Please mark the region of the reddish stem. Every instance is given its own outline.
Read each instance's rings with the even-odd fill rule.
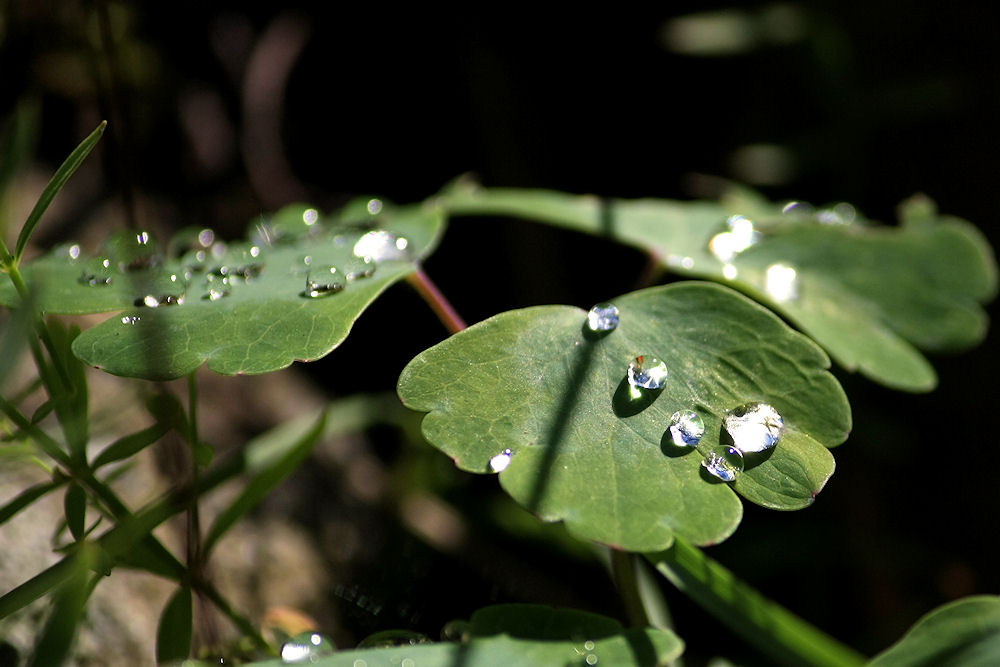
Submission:
[[[453,334],[466,329],[467,325],[444,296],[419,266],[414,272],[407,276],[407,280],[430,307],[449,332]]]

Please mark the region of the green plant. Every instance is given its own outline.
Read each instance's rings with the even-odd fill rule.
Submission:
[[[289,206],[250,228],[246,240],[223,244],[202,227],[181,231],[162,249],[144,231],[116,234],[93,257],[71,244],[25,264],[23,253],[48,204],[101,137],[102,125],[82,143],[57,172],[19,233],[13,252],[0,246],[9,285],[0,286],[0,302],[9,307],[0,362],[9,364],[26,345],[47,398],[30,416],[23,411],[24,390],[2,399],[8,446],[19,442],[52,476],[0,505],[0,524],[48,493],[64,492],[66,542],[61,560],[0,598],[0,620],[48,595],[52,604],[30,664],[56,664],[68,656],[90,592],[116,567],[134,568],[177,582],[160,620],[156,654],[164,662],[187,659],[191,652],[194,599],[208,600],[253,643],[246,655],[267,657],[279,648],[219,593],[205,567],[221,537],[297,467],[330,429],[349,429],[351,415],[381,409],[369,399],[303,416],[218,461],[199,434],[197,370],[203,363],[220,374],[265,373],[324,356],[344,341],[360,314],[395,282],[409,281],[454,335],[411,360],[399,377],[397,390],[405,406],[423,414],[422,435],[468,472],[499,473],[499,483],[514,500],[544,521],[561,521],[576,538],[605,545],[629,624],[584,612],[517,605],[490,606],[446,630],[447,642],[419,644],[405,635],[375,636],[354,650],[333,651],[318,633],[287,640],[283,657],[326,664],[651,664],[674,661],[684,649],[638,558],[773,659],[790,664],[853,665],[863,657],[743,584],[700,548],[730,538],[742,520],[743,502],[789,511],[811,505],[835,470],[831,449],[848,438],[851,410],[829,360],[892,388],[928,392],[936,383],[933,368],[918,350],[951,350],[973,346],[985,336],[986,318],[980,306],[996,292],[996,270],[990,249],[973,226],[939,214],[925,197],[903,203],[900,228],[878,226],[846,208],[781,207],[736,187],[718,202],[616,201],[538,191],[491,190],[461,180],[420,205],[398,206],[366,197],[329,216],[307,205]],[[505,312],[467,328],[420,267],[444,233],[446,218],[516,215],[639,247],[650,259],[642,287],[591,313],[572,306],[545,306]],[[933,664],[947,654],[962,664],[987,664],[1000,654],[995,627],[1000,599],[976,597],[935,610],[875,664]],[[86,364],[125,377],[153,380],[188,378],[188,405],[155,391],[147,402],[152,423],[91,454]],[[188,477],[162,498],[134,511],[114,491],[114,468],[170,433],[178,435],[191,450]],[[209,491],[242,475],[246,482],[204,530],[198,504]],[[166,548],[151,531],[182,511],[188,515],[188,545],[183,558]],[[48,316],[116,312],[86,332]],[[662,270],[705,280],[653,286]]]

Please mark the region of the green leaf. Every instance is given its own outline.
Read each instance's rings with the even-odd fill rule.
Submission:
[[[796,509],[810,504],[834,470],[833,458],[827,448],[843,442],[851,426],[848,402],[836,380],[826,370],[830,361],[817,346],[758,305],[727,288],[707,283],[679,283],[632,293],[613,300],[620,312],[620,325],[605,336],[594,336],[586,327],[587,313],[571,306],[544,306],[504,313],[477,324],[417,356],[403,371],[397,388],[405,405],[429,414],[423,420],[424,436],[466,471],[489,472],[491,458],[509,448],[513,454],[509,466],[500,475],[500,484],[514,499],[546,521],[563,520],[575,536],[634,551],[651,551],[669,547],[675,533],[701,545],[719,542],[733,532],[741,519],[742,506],[734,490],[753,502],[779,509]],[[701,464],[706,449],[722,442],[724,413],[750,401],[764,401],[775,407],[784,419],[785,433],[769,456],[747,457],[748,467],[731,487],[706,474]],[[663,389],[632,400],[626,378],[628,362],[640,354],[663,358],[670,374]],[[696,409],[707,427],[698,449],[674,446],[667,430],[675,410]]]
[[[457,665],[472,667],[519,665],[570,665],[582,667],[589,665],[660,665],[676,659],[683,652],[683,642],[670,631],[648,628],[624,628],[616,620],[586,612],[523,604],[510,604],[483,608],[473,614],[467,635],[461,643],[430,643],[364,650],[343,651],[309,662],[320,667],[338,667],[365,664],[369,667],[386,667],[413,664],[428,667],[450,667]],[[278,660],[252,664],[259,667],[288,664]]]
[[[67,480],[63,479],[39,483],[25,489],[15,497],[0,507],[0,525],[4,524],[23,509],[37,500],[63,484]]]
[[[87,499],[86,493],[82,486],[75,482],[71,482],[67,488],[64,499],[64,506],[67,524],[71,534],[75,540],[79,540],[83,539],[85,532],[85,519]]]
[[[32,233],[51,202],[59,191],[94,148],[100,139],[107,125],[107,121],[102,121],[100,125],[74,149],[52,177],[33,208],[21,230],[17,240],[14,255],[14,261],[20,261]]]
[[[45,667],[64,664],[72,646],[79,623],[83,615],[86,602],[93,587],[94,577],[78,566],[87,559],[83,558],[77,564],[79,571],[65,582],[54,597],[52,610],[44,628],[39,635],[34,652],[27,667]]]
[[[316,422],[303,433],[298,423],[291,422],[283,425],[248,445],[248,467],[254,469],[255,473],[238,497],[219,514],[206,535],[202,548],[205,555],[209,554],[214,545],[236,521],[250,511],[265,498],[270,491],[296,469],[311,452],[323,433],[326,421],[324,412]]]
[[[95,470],[105,465],[128,458],[132,456],[158,440],[169,431],[169,426],[162,423],[157,423],[145,429],[122,437],[109,445],[98,454],[91,464],[91,468]]]
[[[925,615],[894,645],[874,658],[869,664],[873,667],[935,667],[945,665],[957,667],[985,667],[1000,664],[1000,598],[986,595],[969,597],[946,604]]]
[[[73,344],[73,352],[85,362],[116,375],[162,380],[185,376],[206,361],[211,369],[222,374],[264,373],[286,367],[296,360],[312,360],[326,355],[344,340],[356,319],[388,287],[414,271],[418,262],[432,250],[443,227],[441,212],[429,207],[384,207],[379,215],[363,220],[348,212],[304,225],[303,216],[313,221],[311,210],[301,205],[281,210],[271,222],[252,232],[249,240],[224,246],[216,243],[201,247],[187,235],[170,243],[171,255],[162,263],[147,236],[114,239],[97,258],[79,257],[79,246],[64,247],[23,267],[24,281],[37,292],[37,307],[44,312],[69,314],[126,311],[84,332]],[[322,298],[304,297],[308,278],[327,285],[343,279],[343,289]],[[20,299],[11,285],[0,285],[0,304],[15,305]],[[324,267],[337,266],[339,276],[323,279]],[[375,258],[364,266],[354,250]],[[177,303],[151,308],[144,303]],[[344,281],[347,271],[358,275]]]
[[[723,203],[658,200],[609,200],[537,190],[489,189],[458,185],[442,195],[441,204],[453,215],[504,215],[522,217],[614,239],[650,252],[662,267],[679,274],[725,282],[773,308],[822,345],[840,365],[890,387],[914,391],[930,391],[937,381],[932,367],[916,348],[931,350],[961,349],[979,343],[986,333],[987,317],[980,305],[994,297],[997,281],[995,260],[987,241],[975,228],[960,219],[938,215],[922,201],[902,213],[915,223],[896,228],[875,226],[859,220],[851,224],[821,224],[819,215],[784,215],[778,207],[740,191]],[[759,241],[729,258],[710,249],[714,237],[727,230],[726,219],[736,213],[752,218]]]
[[[157,662],[161,664],[185,660],[190,654],[192,635],[192,592],[189,586],[181,586],[170,598],[161,616],[157,632],[156,649]]]
[[[851,667],[862,664],[863,658],[853,650],[843,645],[764,596],[734,576],[731,572],[696,548],[679,538],[669,550],[655,554],[647,554],[647,558],[662,575],[703,608],[755,647],[781,664],[810,665],[817,667]]]

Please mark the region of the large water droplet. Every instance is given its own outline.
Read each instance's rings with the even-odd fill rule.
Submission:
[[[316,662],[320,657],[332,655],[336,649],[335,645],[327,638],[316,632],[306,632],[292,638],[282,646],[281,657],[284,662],[291,663]]]
[[[777,302],[785,302],[795,300],[798,296],[798,277],[795,269],[787,265],[778,263],[768,267],[765,274],[765,288],[769,295]]]
[[[491,470],[496,473],[502,472],[504,470],[509,466],[512,458],[512,451],[508,448],[491,458],[489,465]]]
[[[668,429],[672,440],[677,446],[686,447],[696,447],[705,433],[704,420],[693,410],[681,410],[674,413],[671,418],[671,424]]]
[[[122,230],[114,233],[103,243],[104,255],[109,258],[113,268],[122,271],[136,271],[153,267],[159,263],[158,246],[155,240],[148,232],[142,231],[138,232],[126,230]]]
[[[665,363],[655,357],[648,355],[640,355],[630,361],[627,373],[628,382],[633,389],[660,389],[667,378],[668,371]]]
[[[775,446],[782,436],[784,425],[783,419],[773,407],[765,403],[757,402],[751,402],[728,411],[724,421],[725,429],[733,441],[733,445],[742,453],[762,452]]]
[[[726,222],[728,230],[715,235],[709,243],[709,248],[713,255],[724,263],[729,263],[739,254],[760,240],[761,234],[756,230],[752,220],[742,215],[733,215],[728,218]]]
[[[324,266],[311,267],[306,277],[305,289],[300,295],[309,298],[320,298],[329,296],[343,290],[345,286],[343,275],[336,267],[328,265]]]
[[[400,260],[405,261],[411,259],[408,250],[408,240],[384,230],[374,230],[364,234],[356,243],[353,249],[354,255],[358,257],[370,257],[377,262],[393,260]]]
[[[351,256],[344,265],[344,271],[346,279],[350,281],[371,277],[375,273],[376,267],[375,261],[369,256],[360,257],[356,256]]]
[[[612,303],[600,303],[593,306],[588,313],[588,320],[587,325],[590,330],[596,332],[606,332],[614,330],[619,325],[619,310]]]
[[[744,459],[740,451],[728,445],[721,444],[709,449],[702,463],[708,473],[726,482],[734,481],[737,475],[744,470]]]
[[[185,298],[183,294],[179,295],[169,295],[171,294],[157,296],[157,295],[148,294],[133,301],[135,306],[154,308],[178,305],[183,304]]]

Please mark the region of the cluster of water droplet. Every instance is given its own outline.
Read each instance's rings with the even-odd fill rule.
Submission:
[[[723,442],[709,452],[703,464],[707,471],[725,481],[732,481],[744,467],[744,455],[751,453],[760,453],[771,449],[776,446],[784,431],[784,420],[773,406],[761,402],[750,402],[727,411],[722,424],[732,444]]]
[[[332,641],[317,632],[306,632],[292,638],[281,647],[281,658],[284,663],[313,663],[325,656],[334,655],[336,648]]]

